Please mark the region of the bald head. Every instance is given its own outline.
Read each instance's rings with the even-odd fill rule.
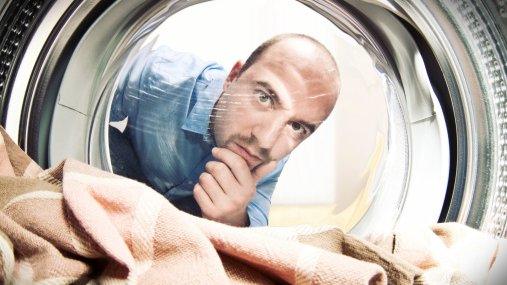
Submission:
[[[330,94],[332,101],[330,105],[331,109],[334,105],[338,96],[340,87],[340,76],[338,67],[334,58],[327,48],[323,44],[311,37],[303,34],[288,33],[278,35],[264,42],[254,50],[242,66],[238,75],[240,75],[263,57],[276,58],[281,55],[288,56],[287,52],[292,56],[292,60],[298,62],[304,69],[309,70],[313,69],[318,71],[322,77],[322,83],[326,82],[336,88],[334,94]]]
[[[335,70],[338,74],[338,68],[336,63],[333,57],[327,48],[323,44],[311,37],[303,34],[287,33],[289,34],[281,34],[274,37],[266,41],[256,48],[251,54],[242,67],[240,74],[241,73],[250,67],[254,63],[271,47],[278,43],[286,41],[290,41],[294,43],[306,44],[312,46],[326,61],[329,65],[330,70]]]

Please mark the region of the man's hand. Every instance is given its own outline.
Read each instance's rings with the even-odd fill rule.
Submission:
[[[193,195],[200,207],[203,217],[212,220],[235,226],[244,226],[248,225],[248,216],[246,210],[248,204],[255,194],[257,181],[276,168],[276,160],[259,166],[251,172],[245,160],[240,156],[228,149],[224,148],[213,148],[212,153],[217,160],[208,162],[205,167],[205,171],[200,175],[198,183],[194,186]]]

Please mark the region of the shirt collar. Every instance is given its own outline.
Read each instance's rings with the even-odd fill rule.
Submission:
[[[190,103],[191,109],[187,116],[181,129],[203,135],[204,140],[208,143],[214,145],[214,140],[212,135],[209,131],[209,127],[211,115],[213,109],[222,92],[226,74],[222,68],[207,67],[199,77],[194,88]]]

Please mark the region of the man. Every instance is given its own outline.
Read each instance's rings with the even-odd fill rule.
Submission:
[[[111,124],[114,128],[110,128],[112,160],[116,172],[145,181],[166,197],[177,207],[187,212],[220,222],[238,226],[266,226],[271,196],[282,169],[291,151],[311,134],[331,112],[337,99],[339,88],[339,74],[335,61],[327,49],[317,41],[307,36],[298,34],[283,34],[270,39],[255,50],[244,64],[238,61],[227,75],[222,67],[214,63],[205,62],[189,54],[175,52],[166,47],[142,52],[122,75],[117,93],[112,101]]]

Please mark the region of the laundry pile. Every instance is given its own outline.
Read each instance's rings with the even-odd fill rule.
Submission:
[[[495,240],[484,234],[459,224],[439,224],[431,229],[369,236],[369,241],[348,235],[336,228],[325,227],[319,228],[302,226],[290,228],[237,228],[192,216],[178,210],[162,196],[144,184],[94,168],[88,165],[69,159],[48,170],[42,170],[0,129],[0,284],[97,284],[138,284],[277,284],[281,283],[312,284],[412,284],[434,283],[459,284],[470,282],[502,282],[504,274],[498,268],[507,269],[505,240]]]

